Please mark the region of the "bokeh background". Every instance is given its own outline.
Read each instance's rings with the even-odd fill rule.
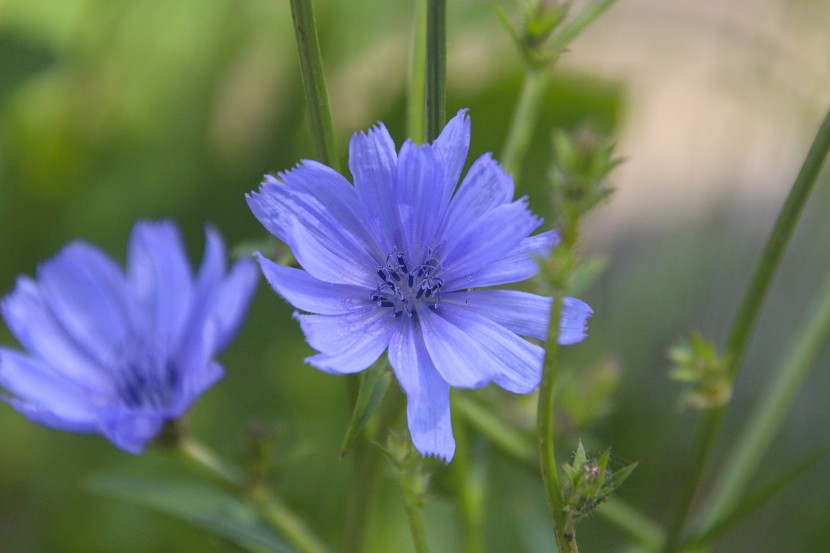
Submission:
[[[566,351],[566,370],[577,376],[608,365],[619,384],[608,416],[562,437],[570,445],[580,435],[596,448],[612,445],[619,465],[641,461],[619,495],[659,521],[664,519],[679,483],[697,417],[678,408],[679,387],[667,378],[666,347],[693,329],[723,340],[752,266],[830,98],[830,4],[822,0],[622,0],[575,42],[558,66],[519,185],[538,213],[550,213],[545,188],[551,129],[589,123],[613,136],[626,162],[612,175],[617,194],[586,221],[584,250],[607,260],[607,272],[583,296],[595,309],[587,342]],[[265,173],[285,169],[312,153],[287,0],[0,0],[0,292],[11,291],[17,274],[30,274],[71,239],[86,239],[122,260],[129,230],[138,218],[172,218],[180,226],[195,260],[201,255],[204,223],[214,224],[232,245],[266,238],[243,201]],[[230,458],[240,457],[250,423],[257,422],[275,437],[276,484],[291,505],[334,544],[340,539],[351,464],[336,457],[347,417],[343,382],[301,364],[309,352],[287,306],[263,282],[239,338],[222,357],[228,376],[196,404],[189,417],[193,432]],[[89,479],[111,474],[176,475],[176,466],[154,451],[137,458],[117,450],[100,437],[64,434],[34,425],[0,404],[0,551],[13,553],[74,552],[237,551],[231,543],[140,506],[90,492]],[[349,134],[382,119],[401,143],[413,3],[378,0],[320,0],[315,3],[336,128],[343,158]],[[830,262],[830,177],[826,168],[785,258],[752,343],[719,452],[731,443],[803,325]],[[500,151],[523,75],[519,57],[488,1],[449,1],[449,110],[469,106],[473,124],[471,156]],[[830,462],[823,462],[728,535],[716,552],[823,551],[830,538],[827,517]],[[543,496],[536,476],[474,438],[488,480],[487,551],[551,551]],[[765,482],[829,442],[830,357],[825,349],[799,395],[756,480]],[[373,506],[366,552],[409,551],[411,545],[397,489],[386,477]],[[426,505],[431,544],[436,552],[458,550],[454,506],[441,489],[441,475]],[[584,551],[619,551],[628,541],[598,515],[577,527]],[[14,341],[3,326],[0,339],[7,346]],[[506,12],[519,19],[513,3],[504,1]]]

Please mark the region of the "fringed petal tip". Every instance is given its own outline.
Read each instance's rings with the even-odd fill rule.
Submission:
[[[453,459],[455,451],[455,445],[454,441],[448,447],[441,451],[432,451],[428,449],[420,449],[416,443],[416,448],[423,458],[434,458],[441,461],[445,464],[449,464]]]
[[[587,321],[594,312],[589,305],[583,301],[572,297],[565,297],[563,301],[563,309],[560,321],[560,333],[558,341],[560,345],[570,345],[578,343],[585,339],[587,335]]]

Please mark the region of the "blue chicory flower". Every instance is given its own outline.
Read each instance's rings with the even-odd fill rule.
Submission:
[[[351,138],[349,165],[355,185],[327,166],[307,160],[278,177],[266,176],[260,190],[246,197],[253,214],[272,233],[288,245],[303,270],[278,265],[257,254],[263,273],[278,294],[305,314],[295,314],[310,345],[320,353],[305,359],[314,367],[330,373],[355,373],[368,367],[388,349],[388,359],[406,395],[409,430],[416,448],[423,454],[451,460],[455,448],[450,419],[449,387],[478,388],[492,382],[511,392],[530,393],[540,382],[544,348],[520,337],[546,339],[551,299],[520,291],[480,288],[526,280],[539,272],[535,257],[547,255],[559,240],[556,230],[528,237],[543,222],[529,211],[526,197],[513,202],[514,188],[512,179],[487,153],[475,161],[456,190],[469,147],[470,123],[463,109],[449,122],[434,143],[420,146],[407,141],[397,154],[391,137],[383,124]],[[565,298],[559,343],[572,344],[582,340],[591,309],[579,299]]]
[[[226,274],[226,252],[218,232],[208,228],[204,259],[198,274],[194,279],[177,229],[171,222],[140,222],[134,227],[129,243],[126,273],[97,248],[80,241],[69,244],[57,256],[39,266],[36,280],[20,276],[15,289],[2,301],[2,314],[9,328],[29,354],[0,346],[0,385],[14,395],[2,398],[31,420],[59,430],[102,434],[118,447],[132,453],[140,453],[167,421],[180,417],[193,401],[221,377],[224,371],[213,357],[230,342],[240,325],[256,286],[257,270],[252,260],[241,260]]]

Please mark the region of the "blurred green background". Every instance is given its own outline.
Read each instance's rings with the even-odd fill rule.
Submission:
[[[519,185],[538,213],[549,214],[545,185],[551,128],[574,128],[586,121],[617,138],[628,161],[615,175],[618,195],[587,222],[585,249],[608,260],[608,270],[584,297],[595,309],[587,342],[566,350],[566,371],[575,378],[604,363],[620,381],[610,414],[593,425],[566,430],[560,456],[581,436],[595,450],[611,445],[620,465],[641,461],[619,495],[659,521],[672,503],[697,417],[678,408],[679,387],[667,379],[666,347],[694,328],[721,339],[729,326],[749,272],[815,128],[830,89],[828,7],[823,1],[743,1],[728,11],[715,1],[663,3],[641,0],[621,3],[575,43],[558,68]],[[216,225],[230,245],[266,237],[243,201],[265,173],[282,170],[312,154],[287,0],[0,0],[0,292],[11,291],[17,274],[28,274],[71,239],[86,239],[122,260],[129,229],[140,218],[171,218],[179,224],[195,261],[201,256],[204,223]],[[194,433],[231,459],[240,457],[250,423],[259,422],[275,436],[277,461],[276,484],[288,502],[333,544],[341,538],[351,463],[336,456],[347,418],[343,381],[302,365],[309,352],[287,306],[262,283],[240,336],[222,357],[227,378],[198,401],[189,417]],[[66,434],[38,427],[0,404],[0,552],[68,552],[235,551],[235,545],[181,522],[120,500],[91,493],[84,483],[97,474],[179,475],[178,466],[153,451],[136,458],[115,449],[100,437]],[[349,134],[383,119],[400,145],[404,138],[405,92],[413,3],[378,0],[321,0],[315,4],[340,147],[344,158]],[[752,345],[719,451],[730,444],[803,323],[829,264],[830,184],[826,170],[777,277]],[[474,126],[470,159],[501,148],[522,79],[521,62],[488,1],[449,1],[449,112],[468,106]],[[730,534],[715,551],[822,551],[830,539],[826,518],[830,463],[824,462]],[[472,436],[488,479],[487,551],[552,551],[539,479]],[[763,483],[829,442],[830,358],[824,351],[757,478]],[[373,505],[366,552],[410,551],[411,545],[396,485],[386,477]],[[430,541],[435,552],[457,551],[456,514],[439,476],[426,505]],[[598,515],[577,527],[584,551],[621,551],[627,538]],[[14,343],[6,328],[1,328],[2,343]]]

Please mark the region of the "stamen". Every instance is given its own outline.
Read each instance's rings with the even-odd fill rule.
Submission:
[[[381,281],[369,298],[381,308],[390,309],[391,315],[395,318],[400,318],[405,313],[410,317],[417,317],[417,302],[425,301],[428,308],[435,310],[440,302],[440,289],[443,285],[443,281],[438,275],[441,270],[441,265],[433,250],[428,251],[426,259],[420,264],[411,268],[405,255],[396,249],[386,256],[385,264],[378,267],[376,273]]]

